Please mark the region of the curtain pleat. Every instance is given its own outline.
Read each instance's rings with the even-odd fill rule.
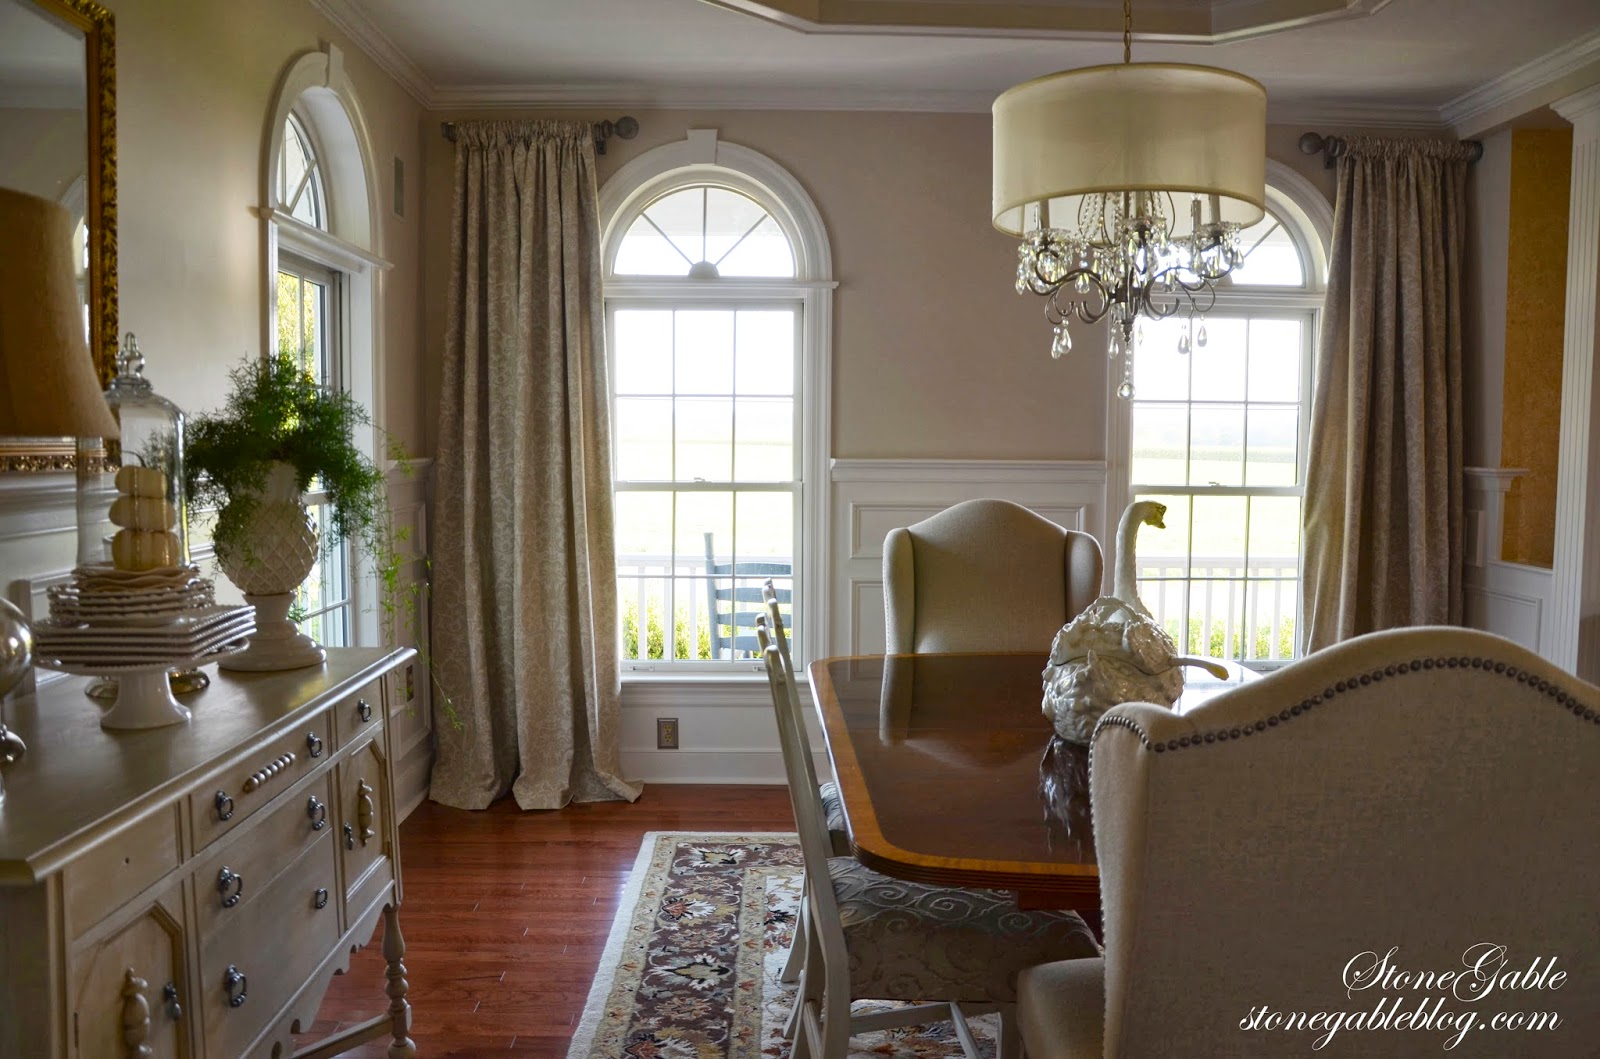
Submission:
[[[1463,456],[1461,276],[1464,265],[1466,173],[1470,149],[1440,141],[1351,138],[1338,163],[1334,236],[1316,374],[1304,507],[1305,563],[1301,642],[1307,652],[1362,633],[1395,626],[1460,623],[1462,617],[1463,517]]]
[[[460,122],[457,127],[450,287],[437,460],[431,629],[435,671],[458,719],[441,718],[430,797],[461,808],[483,808],[510,790],[524,809],[558,808],[572,801],[634,799],[640,790],[620,775],[620,696],[615,635],[617,624],[607,367],[604,346],[598,206],[592,133],[585,122]]]

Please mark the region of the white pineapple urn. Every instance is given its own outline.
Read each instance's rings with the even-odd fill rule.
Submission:
[[[288,617],[297,589],[315,566],[319,534],[309,515],[292,465],[275,462],[239,539],[228,546],[219,541],[215,547],[219,566],[256,609],[256,630],[245,650],[220,660],[219,667],[237,671],[270,671],[300,668],[319,664],[326,660],[326,652],[314,639],[300,631]]]

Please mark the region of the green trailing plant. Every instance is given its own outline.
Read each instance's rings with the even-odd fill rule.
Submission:
[[[217,547],[247,555],[247,527],[275,462],[293,466],[298,489],[306,491],[314,481],[327,498],[331,538],[357,541],[371,555],[380,555],[385,543],[388,509],[385,475],[354,442],[357,429],[372,426],[367,412],[345,392],[323,387],[290,356],[280,355],[268,359],[248,360],[231,371],[232,390],[220,411],[192,416],[186,429],[185,474],[190,503],[219,510],[213,536]]]
[[[373,427],[368,412],[346,392],[321,385],[293,356],[281,353],[271,358],[245,361],[230,372],[232,389],[221,410],[192,416],[186,426],[185,473],[187,496],[192,507],[217,511],[212,541],[220,551],[231,551],[250,562],[248,527],[275,462],[293,466],[297,488],[304,493],[314,485],[324,495],[329,515],[322,542],[326,549],[351,540],[374,569],[379,589],[379,612],[384,634],[392,642],[401,623],[419,645],[423,587],[415,579],[403,583],[401,569],[412,557],[400,554],[410,532],[394,526],[385,473],[354,442],[359,429]],[[384,433],[389,457],[409,476],[412,467],[402,445]],[[433,677],[442,711],[457,728],[461,725],[451,702]],[[419,657],[432,678],[431,658],[420,645]]]

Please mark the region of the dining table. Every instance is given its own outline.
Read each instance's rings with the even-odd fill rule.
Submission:
[[[851,849],[862,863],[889,876],[934,885],[1014,891],[1021,907],[1098,913],[1100,898],[1088,785],[1088,748],[1059,738],[1041,708],[1046,657],[1036,652],[837,656],[814,661],[809,667],[810,683],[843,806]],[[1184,691],[1173,709],[1183,712],[1258,675],[1235,662],[1214,659],[1227,669],[1226,679],[1187,667]]]

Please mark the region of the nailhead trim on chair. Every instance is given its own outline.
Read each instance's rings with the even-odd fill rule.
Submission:
[[[1542,677],[1537,677],[1504,662],[1477,657],[1419,658],[1408,662],[1395,663],[1339,681],[1324,690],[1253,724],[1184,736],[1153,744],[1148,733],[1134,721],[1121,716],[1105,716],[1098,722],[1090,741],[1092,746],[1103,727],[1123,727],[1137,734],[1143,749],[1159,753],[1246,737],[1288,721],[1343,693],[1400,675],[1442,669],[1468,668],[1490,670],[1544,694],[1583,721],[1600,724],[1600,712],[1584,706],[1578,699]]]

